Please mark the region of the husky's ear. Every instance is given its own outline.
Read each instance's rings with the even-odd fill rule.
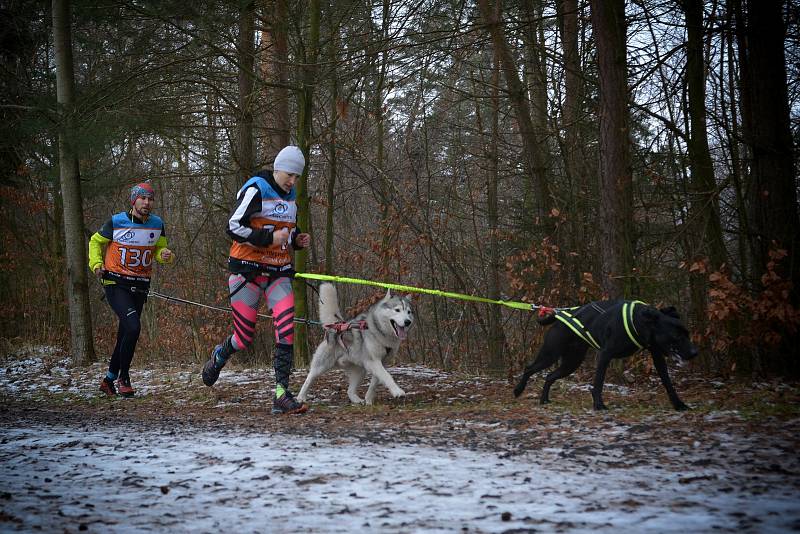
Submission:
[[[384,300],[388,300],[392,298],[391,289],[387,287],[387,291],[384,297],[383,298]]]

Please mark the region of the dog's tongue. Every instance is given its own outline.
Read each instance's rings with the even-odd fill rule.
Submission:
[[[394,326],[396,333],[397,337],[401,340],[404,340],[406,337],[406,328],[402,326],[398,325],[395,324]]]

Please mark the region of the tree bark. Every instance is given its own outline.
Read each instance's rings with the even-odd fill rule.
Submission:
[[[727,259],[719,213],[718,191],[708,141],[706,114],[706,89],[705,62],[703,50],[703,0],[683,0],[681,4],[685,14],[687,29],[687,56],[686,79],[688,91],[688,113],[690,120],[690,132],[688,147],[691,175],[690,179],[691,197],[689,220],[691,249],[688,258],[692,263],[708,259],[710,270],[717,271]],[[707,275],[704,270],[690,272],[691,314],[700,332],[705,330]]]
[[[788,301],[796,308],[800,302],[800,267],[797,256],[800,243],[800,220],[796,195],[797,179],[794,159],[788,96],[786,63],[784,49],[786,30],[783,19],[782,2],[765,2],[748,0],[744,33],[746,62],[742,66],[742,101],[745,106],[745,138],[751,153],[751,174],[747,195],[754,274],[760,278],[766,273],[772,250],[785,249],[788,255],[776,264],[775,271],[780,278],[793,282]],[[783,330],[781,343],[775,347],[764,350],[762,363],[764,371],[789,376],[800,376],[797,336],[787,328]]]
[[[264,120],[266,127],[266,133],[261,144],[259,158],[264,163],[273,161],[278,152],[290,142],[290,125],[288,75],[288,39],[287,35],[288,15],[287,0],[265,0],[265,29],[261,33],[260,71],[263,84],[261,99],[265,107]]]
[[[386,49],[389,45],[388,37],[389,29],[389,0],[383,0],[382,4],[381,35],[378,41],[382,50],[378,53],[379,59],[377,77],[375,88],[373,113],[375,117],[377,131],[376,136],[376,165],[379,176],[381,195],[380,202],[381,222],[380,226],[382,233],[380,253],[381,267],[381,273],[385,276],[389,275],[390,250],[392,247],[393,233],[390,221],[390,208],[391,186],[388,175],[385,171],[385,129],[384,92],[388,59],[388,53]]]
[[[527,63],[526,73],[531,113],[533,143],[538,147],[536,155],[538,190],[538,196],[546,201],[543,206],[545,210],[545,218],[540,222],[547,230],[546,234],[551,236],[553,228],[549,212],[553,205],[548,186],[549,180],[548,172],[551,166],[549,159],[550,151],[547,146],[548,126],[547,91],[547,84],[544,35],[542,29],[543,22],[542,0],[523,0],[521,4],[521,12],[527,24],[524,34],[525,52]]]
[[[325,263],[324,273],[333,274],[335,265],[333,241],[334,235],[335,191],[337,177],[337,129],[339,114],[339,89],[338,72],[336,66],[337,57],[339,28],[332,17],[329,18],[330,30],[327,52],[330,71],[331,111],[330,138],[328,150],[329,164],[329,170],[326,191],[326,221],[324,251]]]
[[[600,241],[602,277],[601,286],[609,298],[624,297],[630,291],[633,262],[632,244],[633,240],[631,146],[628,103],[626,51],[626,28],[624,0],[591,0],[591,14],[599,66],[599,81],[600,109],[599,115],[600,137],[600,208],[601,220]]]
[[[576,282],[580,281],[582,272],[593,263],[590,259],[586,245],[591,228],[584,220],[590,209],[587,201],[589,194],[589,172],[585,162],[581,131],[583,121],[581,117],[581,106],[584,98],[585,88],[578,47],[578,19],[579,9],[577,0],[560,0],[557,5],[564,66],[564,98],[562,106],[562,128],[564,133],[562,154],[567,182],[570,196],[564,206],[569,227],[569,238],[571,242],[567,244],[567,252],[573,252],[577,254],[564,254],[563,258],[567,271]]]
[[[74,76],[71,37],[70,7],[69,0],[52,0],[54,49],[56,65],[57,96],[60,117],[59,132],[59,167],[62,202],[67,274],[66,294],[68,301],[71,335],[71,346],[75,365],[84,365],[95,359],[87,280],[87,247],[83,217],[82,197],[78,157],[73,146],[75,103]]]
[[[533,215],[526,221],[532,226],[537,219],[545,224],[552,204],[546,181],[545,169],[541,152],[541,147],[537,145],[534,128],[531,118],[531,112],[525,89],[519,77],[517,67],[510,49],[504,37],[500,3],[491,4],[488,0],[478,0],[478,6],[483,20],[491,36],[493,45],[497,51],[512,105],[514,109],[523,146],[525,168],[528,175],[528,192],[526,198],[530,199],[530,204],[525,206]]]
[[[500,273],[503,267],[498,248],[498,230],[499,226],[498,193],[499,167],[498,161],[499,139],[499,89],[500,79],[499,58],[496,52],[493,56],[492,74],[491,113],[491,133],[489,149],[489,170],[487,174],[487,219],[489,234],[489,268],[488,285],[489,299],[500,300]],[[506,369],[505,346],[505,337],[502,324],[502,311],[499,306],[492,306],[488,311],[488,350],[489,354],[488,363],[491,370],[500,371]]]
[[[742,75],[747,78],[748,102],[751,108],[745,139],[751,150],[751,182],[748,192],[753,250],[756,274],[761,275],[765,270],[773,244],[786,249],[790,255],[782,264],[781,275],[793,279],[795,290],[800,286],[800,266],[796,260],[800,227],[796,191],[796,180],[788,100],[787,75],[784,47],[786,31],[782,16],[781,2],[763,2],[748,0],[746,33],[748,62]]]
[[[253,113],[254,65],[255,61],[254,50],[255,15],[254,2],[250,1],[243,5],[240,12],[239,25],[238,45],[237,49],[239,66],[238,79],[238,109],[239,113],[238,128],[238,148],[236,156],[239,178],[246,181],[255,171],[254,138],[253,128],[254,124]]]
[[[298,226],[302,229],[311,233],[311,220],[309,207],[308,184],[313,127],[313,100],[317,74],[317,66],[320,35],[320,0],[310,0],[309,9],[309,26],[306,46],[307,54],[303,62],[302,85],[298,94],[298,144],[305,156],[307,164],[303,173],[297,183]],[[304,324],[298,322],[295,326],[295,352],[298,365],[308,365],[309,355],[306,329]],[[296,317],[304,318],[308,316],[306,285],[301,281],[294,281]],[[308,250],[299,250],[295,257],[295,267],[298,272],[304,272],[306,268]]]

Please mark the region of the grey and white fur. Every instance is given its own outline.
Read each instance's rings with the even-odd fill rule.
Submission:
[[[393,295],[389,289],[384,297],[363,313],[348,321],[357,325],[361,320],[366,325],[366,329],[354,328],[340,333],[328,332],[314,353],[308,375],[297,397],[302,402],[306,401],[310,387],[319,376],[333,368],[342,369],[348,379],[348,396],[351,402],[359,404],[373,404],[378,383],[384,384],[393,397],[405,396],[405,392],[400,388],[385,368],[383,362],[395,355],[413,323],[414,318],[410,297]],[[339,309],[337,291],[333,285],[325,283],[319,287],[319,316],[323,325],[344,321]],[[372,375],[364,400],[357,393],[357,389],[367,373]]]

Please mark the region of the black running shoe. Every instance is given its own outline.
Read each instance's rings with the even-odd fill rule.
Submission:
[[[209,360],[205,364],[202,370],[202,379],[204,384],[210,387],[216,382],[219,377],[222,368],[217,368],[215,364],[217,356],[222,349],[222,345],[217,345],[212,352]]]
[[[300,414],[304,413],[308,410],[308,406],[304,403],[296,401],[293,396],[289,391],[285,391],[283,395],[273,400],[272,414]]]

